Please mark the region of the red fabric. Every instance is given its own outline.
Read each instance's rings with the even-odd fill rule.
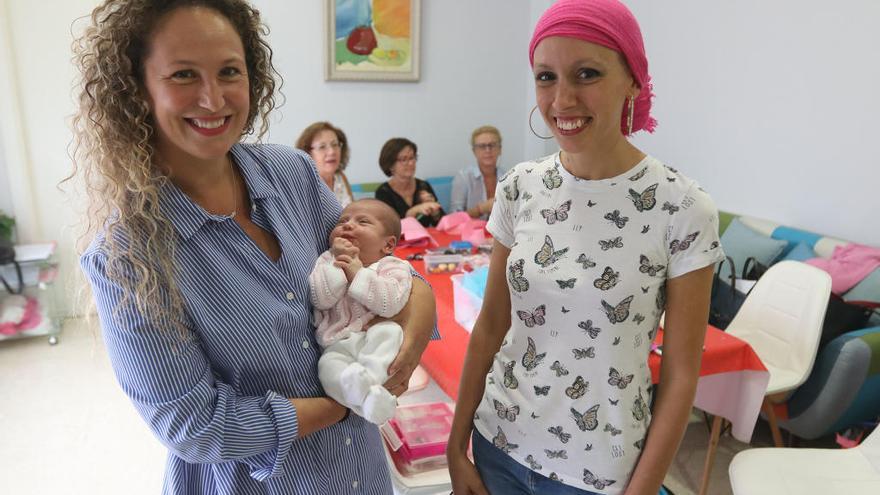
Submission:
[[[441,339],[429,343],[421,359],[421,364],[438,384],[453,400],[457,400],[461,372],[470,334],[455,321],[452,283],[449,274],[429,274],[425,272],[423,262],[419,260],[411,260],[412,265],[432,286],[436,301],[439,328]],[[749,370],[766,371],[765,367],[756,354],[747,343],[712,326],[708,326],[700,376],[733,371]],[[660,356],[650,353],[649,362],[653,383],[659,382]],[[432,229],[428,231],[443,247],[459,237]],[[423,248],[404,247],[396,250],[394,254],[405,259],[407,255],[423,252]],[[663,331],[660,330],[655,341],[662,344]]]

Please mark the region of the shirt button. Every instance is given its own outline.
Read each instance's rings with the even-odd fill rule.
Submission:
[[[352,488],[356,489],[358,487],[359,483],[357,480],[354,480],[352,483]]]
[[[295,296],[292,292],[288,292],[286,295],[287,300],[293,300]]]
[[[349,437],[348,436],[345,440],[345,444],[346,446],[350,446],[352,442],[352,439]]]
[[[309,348],[309,342],[306,340],[305,339],[302,343],[302,347],[305,349]]]

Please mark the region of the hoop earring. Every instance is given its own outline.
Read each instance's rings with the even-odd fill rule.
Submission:
[[[635,100],[634,96],[630,95],[629,100],[629,106],[627,118],[627,136],[632,135],[633,129],[633,124]]]
[[[529,126],[532,133],[537,137],[541,139],[547,140],[548,139],[552,139],[553,137],[552,135],[548,136],[543,136],[537,133],[534,128],[532,124],[532,119],[534,111],[537,109],[537,105],[535,105],[530,112],[528,120]]]

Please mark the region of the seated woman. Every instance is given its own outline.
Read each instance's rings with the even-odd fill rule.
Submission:
[[[445,213],[437,200],[436,195],[430,184],[415,177],[415,172],[417,157],[417,144],[405,138],[391,138],[383,145],[379,158],[379,164],[381,169],[390,179],[379,187],[375,193],[375,198],[386,203],[394,209],[401,218],[408,217],[416,218],[421,224],[427,227],[435,226]]]
[[[499,130],[493,126],[486,125],[479,127],[473,131],[471,139],[472,150],[477,161],[476,166],[470,166],[459,171],[453,180],[450,206],[452,211],[465,211],[473,218],[487,219],[494,203],[495,192],[498,175],[497,161],[501,153],[501,146],[502,140]]]
[[[328,122],[322,122],[311,123],[300,135],[295,146],[309,154],[315,163],[319,175],[323,181],[333,192],[343,209],[354,200],[350,185],[343,171],[346,167],[349,159],[349,150],[345,133]]]

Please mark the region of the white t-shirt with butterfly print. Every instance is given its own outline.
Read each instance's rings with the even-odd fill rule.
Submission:
[[[474,423],[480,433],[520,463],[548,477],[582,489],[610,495],[622,493],[638,459],[650,420],[651,374],[647,363],[651,345],[665,302],[665,280],[711,265],[724,257],[719,243],[717,210],[710,198],[696,183],[649,156],[625,173],[605,180],[584,180],[567,173],[556,155],[517,165],[499,181],[495,204],[487,227],[497,241],[511,249],[506,270],[512,310],[511,327],[492,365]]]

